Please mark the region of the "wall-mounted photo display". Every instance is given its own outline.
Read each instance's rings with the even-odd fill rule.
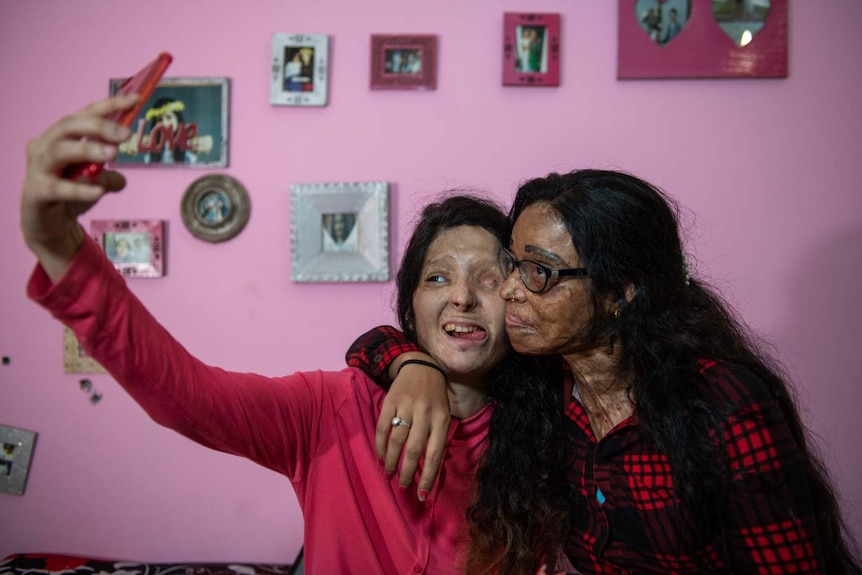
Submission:
[[[202,168],[223,167],[228,166],[228,132],[229,80],[225,78],[163,78],[132,125],[132,136],[119,146],[119,154],[114,164],[161,167],[170,166]],[[110,94],[114,94],[125,79],[110,79]]]
[[[281,34],[273,34],[272,45],[271,84],[270,103],[274,105],[301,106],[325,106],[327,102],[328,52],[328,35]]]
[[[64,373],[71,374],[91,374],[106,373],[106,370],[96,360],[89,356],[80,344],[73,331],[64,325],[63,330],[63,359]]]
[[[0,491],[16,495],[23,495],[29,471],[34,448],[38,434],[34,431],[0,425]]]
[[[181,215],[185,226],[192,235],[202,240],[215,243],[226,241],[235,237],[245,228],[250,216],[250,199],[245,187],[233,177],[223,174],[210,174],[197,179],[188,186],[181,201]]]
[[[389,280],[389,259],[388,182],[359,182],[355,183],[319,183],[291,185],[291,236],[292,280],[296,282],[384,282]]]
[[[503,85],[512,86],[558,86],[560,82],[560,15],[555,13],[504,13],[503,71]]]
[[[371,70],[370,89],[421,90],[436,90],[437,70],[437,37],[433,35],[371,35]]]
[[[118,271],[125,276],[131,278],[151,278],[162,277],[165,273],[165,224],[163,220],[91,220],[90,225],[90,233],[96,244],[100,246]]]
[[[752,78],[787,77],[787,0],[619,0],[619,20],[618,79],[628,79],[748,77]]]

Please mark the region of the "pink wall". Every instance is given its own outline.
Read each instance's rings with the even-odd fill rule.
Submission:
[[[79,377],[62,373],[61,327],[24,297],[24,283],[34,261],[20,241],[17,214],[25,142],[59,117],[106,93],[108,78],[125,75],[163,49],[175,54],[172,76],[224,76],[232,79],[230,173],[246,184],[252,199],[252,218],[243,234],[221,246],[191,238],[181,223],[179,205],[184,188],[204,171],[128,170],[129,190],[97,207],[93,218],[161,218],[169,220],[169,274],[165,279],[131,281],[132,288],[173,333],[202,359],[231,369],[281,374],[295,370],[341,367],[344,350],[358,333],[392,319],[390,300],[393,284],[315,285],[290,283],[288,185],[295,182],[386,180],[391,182],[392,243],[398,256],[416,208],[437,191],[457,186],[487,187],[508,203],[522,178],[587,166],[628,169],[664,187],[693,210],[690,247],[699,259],[698,273],[712,278],[761,333],[771,338],[798,383],[807,421],[820,438],[858,538],[862,538],[862,472],[859,370],[855,335],[862,318],[856,290],[862,282],[862,214],[857,175],[862,138],[861,2],[792,2],[790,13],[790,76],[783,80],[616,81],[617,2],[444,0],[428,3],[381,0],[259,0],[243,3],[227,0],[123,2],[43,0],[39,2],[0,2],[0,100],[4,130],[0,146],[0,241],[3,271],[0,283],[0,355],[11,357],[10,366],[0,366],[0,422],[40,432],[25,496],[0,495],[0,556],[18,551],[70,552],[142,560],[289,561],[302,543],[301,516],[288,481],[243,460],[203,449],[149,421],[106,375],[91,377],[104,400],[94,407],[78,387]],[[562,13],[562,86],[542,89],[502,88],[500,78],[502,12],[530,10]],[[331,34],[330,104],[324,109],[273,107],[268,104],[270,39],[276,31]],[[438,90],[425,93],[368,91],[370,33],[438,33],[441,45]]]

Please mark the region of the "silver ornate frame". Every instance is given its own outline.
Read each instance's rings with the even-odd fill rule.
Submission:
[[[359,182],[354,183],[332,183],[292,184],[290,200],[291,208],[291,251],[292,261],[291,274],[293,282],[387,282],[390,276],[389,255],[388,182]],[[325,251],[323,243],[323,219],[326,214],[355,214],[356,238],[356,248],[344,251]]]
[[[34,448],[38,434],[37,432],[23,429],[0,425],[0,471],[0,491],[16,495],[23,495],[26,483]]]

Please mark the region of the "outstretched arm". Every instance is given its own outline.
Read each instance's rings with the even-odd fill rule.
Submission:
[[[425,458],[417,490],[419,499],[423,500],[432,487],[441,463],[449,427],[450,417],[446,379],[439,370],[417,363],[403,363],[412,358],[433,363],[437,363],[400,331],[390,326],[380,326],[365,333],[352,344],[346,356],[347,365],[359,368],[369,374],[380,386],[389,391],[383,404],[376,432],[376,450],[388,473],[394,473],[403,450],[399,481],[404,488],[410,485],[424,450]],[[392,422],[396,415],[408,423],[411,427],[393,427]]]
[[[104,171],[96,183],[73,182],[62,177],[66,167],[81,162],[102,162],[115,156],[117,145],[129,134],[102,116],[132,106],[136,97],[118,97],[102,100],[56,122],[27,146],[27,167],[21,198],[21,226],[24,240],[39,262],[28,283],[28,295],[72,329],[88,353],[102,364],[155,421],[209,447],[245,457],[297,479],[315,443],[317,426],[312,425],[316,407],[326,401],[338,401],[332,386],[320,385],[321,371],[275,379],[252,374],[231,373],[204,364],[189,354],[149,313],[128,288],[123,278],[78,224],[78,218],[107,192],[122,189],[125,180],[116,172]]]

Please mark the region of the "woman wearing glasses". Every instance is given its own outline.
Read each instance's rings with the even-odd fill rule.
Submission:
[[[498,293],[507,301],[506,329],[514,350],[523,354],[561,357],[569,457],[568,476],[575,493],[568,533],[563,544],[570,566],[584,574],[637,573],[861,573],[858,562],[853,558],[836,500],[824,467],[811,450],[788,384],[776,363],[769,358],[719,295],[688,273],[673,201],[649,183],[621,172],[584,170],[527,181],[519,190],[510,213],[512,224],[510,249],[500,251],[499,262],[506,279]],[[391,471],[405,442],[405,462],[427,442],[432,451],[437,448],[436,414],[445,407],[423,407],[440,395],[431,388],[443,379],[421,366],[424,380],[394,383],[382,416],[411,417],[415,423],[409,435],[398,429],[377,441]],[[392,357],[396,344],[417,351],[390,335],[370,332],[355,343],[348,359],[360,366],[363,357]],[[493,522],[481,523],[492,510],[512,503],[508,492],[479,490],[470,513],[479,530],[496,533]],[[480,473],[489,478],[508,474],[504,437],[489,452]],[[491,437],[510,435],[509,444],[518,444],[518,429],[499,411],[492,420]],[[434,470],[423,469],[420,490]],[[380,370],[381,364],[364,366]]]

